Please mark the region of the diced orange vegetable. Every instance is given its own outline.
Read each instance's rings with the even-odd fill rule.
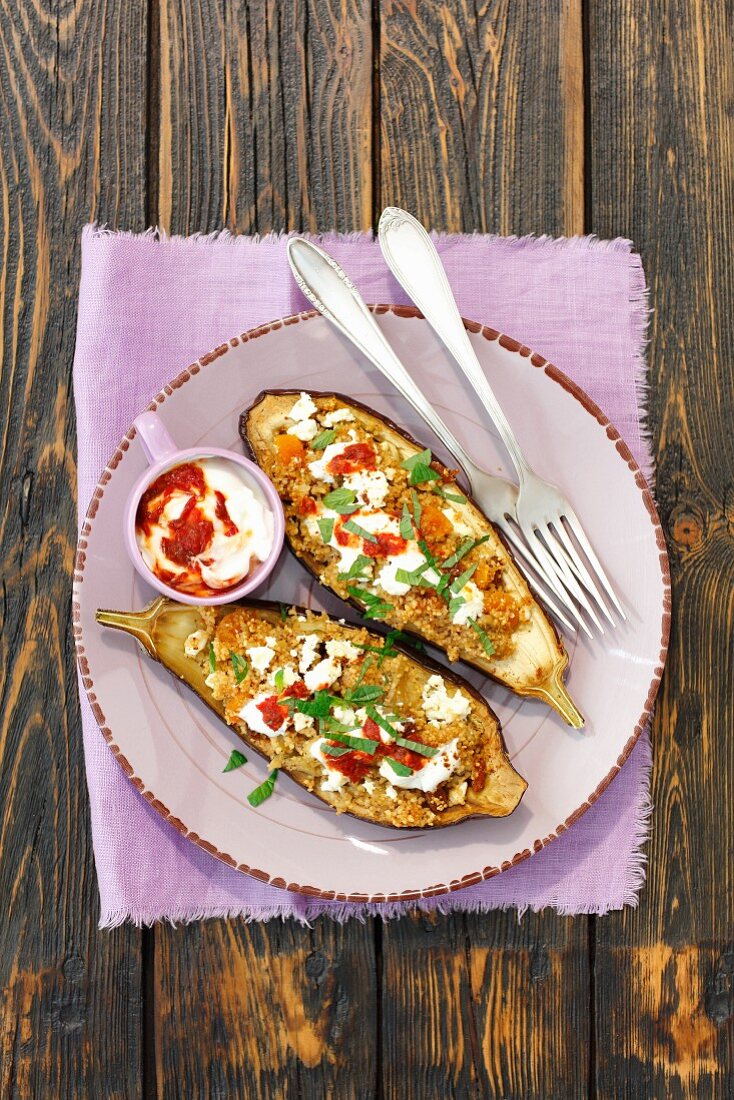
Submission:
[[[421,531],[428,541],[439,541],[451,534],[452,528],[451,523],[439,508],[432,504],[428,504],[423,506],[421,518]]]
[[[303,461],[305,450],[303,443],[295,436],[287,433],[283,433],[275,437],[275,444],[278,451],[278,455],[281,461],[286,464],[295,461]]]

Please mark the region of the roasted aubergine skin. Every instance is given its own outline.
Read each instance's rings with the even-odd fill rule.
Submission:
[[[388,645],[392,657],[381,656],[385,643],[385,636],[294,607],[284,615],[284,605],[254,601],[210,608],[191,607],[160,597],[140,612],[97,611],[98,623],[133,635],[149,656],[186,684],[257,753],[333,809],[371,823],[392,828],[437,828],[479,817],[505,817],[518,806],[527,785],[509,761],[498,720],[482,696],[471,685],[451,671],[391,640]],[[211,686],[208,640],[202,653],[187,656],[186,643],[205,623],[214,635],[219,667],[232,677],[232,653],[247,656],[239,642],[243,623],[251,637],[263,632],[270,644],[280,641],[291,643],[294,623],[300,635],[316,635],[323,650],[326,640],[353,640],[362,650],[355,672],[367,661],[366,675],[362,673],[362,686],[369,682],[386,684],[381,701],[383,714],[395,709],[398,700],[405,715],[420,707],[426,681],[439,675],[453,694],[465,696],[470,705],[468,715],[462,719],[467,744],[475,744],[477,756],[461,805],[442,804],[441,791],[425,796],[416,791],[396,791],[394,805],[406,804],[410,820],[402,821],[392,807],[385,811],[385,799],[372,799],[365,789],[348,784],[340,790],[322,790],[324,771],[305,750],[301,755],[284,750],[282,739],[260,735],[233,714],[232,698],[218,698]],[[244,678],[237,706],[252,692]],[[419,808],[422,818],[418,824],[411,808]],[[310,730],[311,739],[321,727]]]
[[[456,569],[473,560],[477,570],[499,567],[501,578],[496,596],[520,608],[523,617],[510,636],[495,635],[488,626],[481,647],[476,632],[468,625],[457,632],[444,608],[442,617],[421,615],[406,619],[405,613],[378,606],[374,615],[386,624],[415,635],[446,651],[451,661],[461,659],[521,696],[536,697],[554,708],[568,724],[577,729],[585,723],[563,683],[569,659],[556,630],[530,588],[504,541],[476,503],[457,486],[453,474],[433,459],[430,470],[436,479],[409,489],[403,472],[403,499],[391,503],[392,514],[399,517],[403,503],[412,511],[415,491],[434,516],[438,505],[447,501],[435,493],[448,493],[451,499],[449,511],[455,525],[481,542]],[[240,418],[240,433],[250,454],[273,480],[280,493],[286,517],[286,535],[289,547],[302,564],[325,586],[369,616],[371,608],[354,594],[355,582],[338,580],[335,567],[325,566],[323,546],[303,510],[304,473],[325,452],[312,450],[317,439],[282,443],[295,423],[290,414],[302,390],[263,391]],[[333,423],[342,439],[346,428],[355,429],[358,437],[375,441],[378,452],[378,469],[388,466],[400,474],[405,462],[416,461],[424,447],[382,415],[343,394],[306,391],[316,410],[310,415],[317,423],[319,435],[325,423]],[[321,508],[325,493],[340,482],[335,476],[330,484],[317,486],[309,475],[305,476]],[[334,423],[334,410],[347,410],[350,422]],[[359,510],[350,517],[359,523],[364,514]]]

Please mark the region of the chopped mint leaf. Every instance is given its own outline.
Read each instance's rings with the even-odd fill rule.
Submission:
[[[325,718],[329,716],[331,706],[339,700],[324,690],[317,692],[313,699],[297,699],[295,703],[295,709],[299,712],[315,718]]]
[[[326,755],[332,757],[340,757],[348,753],[353,750],[348,746],[344,745],[339,746],[326,744],[322,746],[322,752]]]
[[[354,586],[348,586],[348,591],[350,595],[361,602],[364,606],[364,611],[366,616],[376,619],[382,618],[393,609],[394,605],[384,601],[379,597],[365,589]]]
[[[394,739],[398,737],[398,731],[391,725],[390,721],[379,712],[374,705],[368,704],[365,709],[369,717],[382,729]]]
[[[359,555],[355,560],[350,568],[347,572],[336,574],[339,580],[365,579],[364,574],[366,568],[372,564],[372,559],[364,555]]]
[[[414,536],[413,523],[406,503],[404,503],[400,523],[400,535],[407,541],[411,540]]]
[[[342,515],[348,515],[358,510],[359,506],[356,499],[356,494],[353,490],[344,488],[337,488],[328,493],[323,499],[324,506]]]
[[[422,513],[422,510],[418,496],[414,488],[411,492],[412,510],[414,522],[417,529],[420,529],[420,525]]]
[[[248,801],[251,806],[256,807],[269,798],[273,792],[278,775],[278,768],[269,773],[267,779],[247,796]]]
[[[380,742],[370,739],[334,731],[330,731],[327,735],[330,740],[335,740],[348,746],[351,750],[365,752],[373,756],[379,746]]]
[[[326,429],[316,436],[311,444],[312,450],[322,450],[332,443],[336,437],[336,429]]]
[[[280,617],[282,621],[286,621],[288,616],[288,609],[287,605],[281,602],[279,606]]]
[[[451,587],[452,593],[457,594],[461,592],[461,590],[468,582],[473,575],[477,568],[476,564],[470,566],[463,572],[452,582]]]
[[[461,596],[454,596],[448,604],[449,612],[453,618],[455,614],[467,601]]]
[[[323,542],[328,545],[330,543],[333,533],[335,522],[333,518],[319,518],[317,523]]]
[[[432,493],[442,498],[443,499],[454,503],[463,504],[467,502],[467,498],[463,495],[451,493],[447,491],[440,486],[433,486]]]
[[[377,685],[361,685],[355,687],[352,691],[345,695],[346,701],[353,706],[359,706],[373,701],[380,698],[384,693],[384,689]]]
[[[242,682],[248,674],[249,668],[248,661],[236,653],[231,653],[231,659],[236,681],[238,684]]]
[[[429,466],[422,463],[417,463],[411,470],[409,476],[409,484],[413,486],[432,481],[440,480],[442,475]]]
[[[279,695],[284,690],[285,684],[285,670],[281,668],[274,673],[274,685]]]
[[[386,761],[396,774],[400,776],[406,777],[413,774],[413,769],[405,765],[390,757],[385,757]]]
[[[247,758],[238,750],[233,750],[225,767],[223,770],[225,773],[236,769],[247,763]]]
[[[370,532],[353,520],[349,519],[344,522],[343,526],[344,530],[356,535],[361,538],[371,542],[375,542],[376,538],[374,534]]]
[[[479,637],[483,647],[488,656],[493,655],[494,651],[493,643],[486,633],[472,617],[466,620]]]
[[[394,742],[399,746],[407,749],[421,756],[430,757],[436,756],[439,750],[434,747],[426,745],[422,743],[410,740],[397,735]]]
[[[401,462],[401,467],[411,472],[417,464],[430,465],[432,458],[432,454],[429,448],[407,458]]]
[[[210,672],[215,672],[217,667],[217,663],[214,648],[212,643],[210,643],[208,658]]]
[[[442,568],[450,569],[458,563],[474,546],[474,539],[470,537],[464,540],[453,554],[442,563]]]

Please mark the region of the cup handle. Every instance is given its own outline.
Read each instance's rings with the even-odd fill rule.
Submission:
[[[143,451],[149,463],[153,464],[163,461],[172,456],[180,450],[157,415],[153,412],[147,411],[136,418],[133,424],[139,436]]]

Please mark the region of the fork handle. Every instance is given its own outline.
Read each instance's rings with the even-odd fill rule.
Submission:
[[[521,486],[526,477],[532,476],[532,470],[524,456],[516,437],[478,361],[460,314],[437,249],[423,226],[409,213],[399,208],[389,207],[382,212],[378,229],[379,241],[384,258],[398,281],[429,322],[458,364],[489,413],[515,465]]]
[[[478,468],[405,369],[385,337],[358,291],[344,271],[331,256],[312,242],[302,237],[292,237],[288,243],[288,258],[294,277],[302,292],[315,308],[360,350],[395,387],[413,407],[462,466],[470,482]]]

